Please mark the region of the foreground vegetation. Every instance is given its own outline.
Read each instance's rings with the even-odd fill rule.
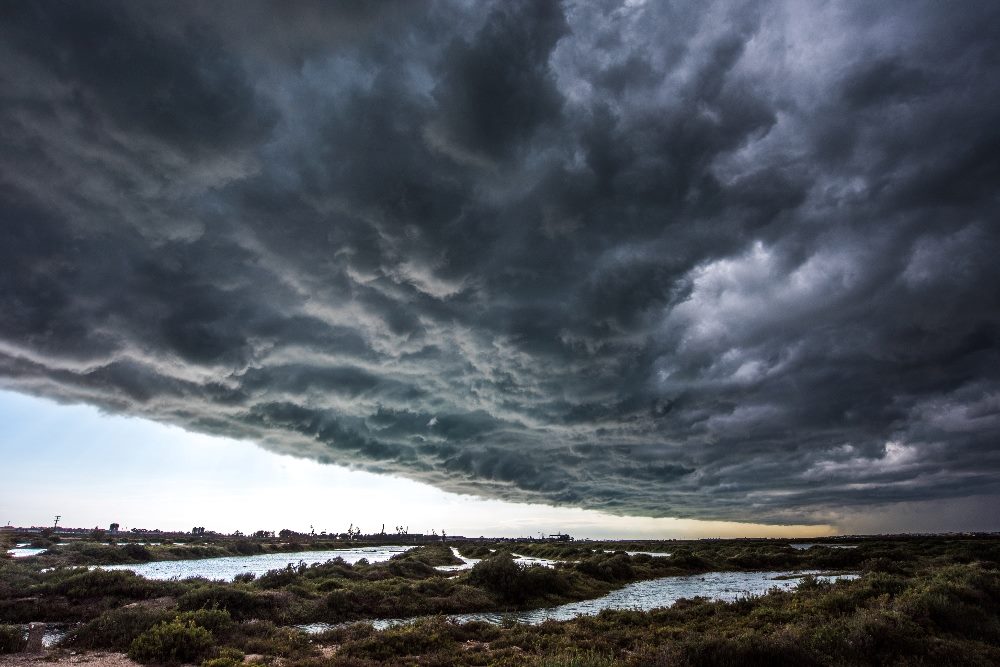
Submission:
[[[681,602],[668,609],[651,612],[613,611],[572,621],[502,627],[479,623],[459,625],[437,618],[376,633],[370,626],[355,626],[330,632],[320,639],[341,646],[332,658],[304,658],[290,663],[302,667],[325,665],[372,665],[395,662],[448,665],[827,665],[865,665],[916,664],[1000,665],[1000,575],[977,565],[953,565],[930,569],[911,576],[874,572],[859,580],[825,585],[808,579],[794,592],[773,592],[765,596],[728,603],[695,600]]]
[[[464,664],[602,665],[607,664],[721,665],[785,664],[1000,664],[1000,539],[915,538],[866,540],[855,549],[814,548],[800,551],[776,541],[715,541],[645,545],[634,550],[670,551],[669,558],[604,552],[614,544],[564,543],[507,545],[512,552],[571,561],[551,568],[517,566],[503,546],[473,542],[460,545],[461,554],[485,559],[469,571],[454,575],[433,569],[455,561],[445,545],[426,545],[381,564],[331,562],[282,569],[228,583],[203,580],[149,581],[128,572],[59,567],[47,572],[38,563],[0,560],[0,625],[43,621],[81,623],[61,643],[69,650],[121,650],[142,663],[182,662],[224,667],[241,663],[247,654],[264,663],[280,657],[286,665]],[[826,584],[806,577],[795,592],[778,592],[729,604],[695,599],[655,612],[604,612],[598,616],[535,626],[450,623],[441,615],[379,632],[363,621],[311,636],[291,627],[297,624],[531,608],[597,596],[634,580],[719,570],[783,570],[803,568],[863,572],[861,580]],[[20,650],[18,628],[0,626],[0,651]]]

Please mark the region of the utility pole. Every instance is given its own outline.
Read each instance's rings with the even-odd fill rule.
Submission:
[[[53,529],[57,528],[59,520],[61,519],[61,515],[55,515]]]

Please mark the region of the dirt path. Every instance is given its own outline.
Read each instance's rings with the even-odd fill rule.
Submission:
[[[24,653],[0,655],[0,667],[44,667],[51,666],[110,667],[142,667],[142,666],[128,658],[126,654],[96,651],[74,654],[64,650],[58,650],[39,653]]]

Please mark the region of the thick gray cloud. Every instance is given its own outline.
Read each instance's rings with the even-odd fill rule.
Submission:
[[[639,514],[774,522],[853,521],[874,505],[936,501],[958,507],[1000,494],[1000,189],[1000,13],[994,2],[819,5],[796,3],[524,3],[494,3],[9,3],[0,8],[0,374],[6,387],[258,442],[273,450],[419,479],[454,491]]]

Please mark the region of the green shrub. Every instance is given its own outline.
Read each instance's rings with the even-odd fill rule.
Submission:
[[[816,590],[821,589],[829,585],[828,583],[818,578],[812,574],[807,574],[801,578],[799,582],[796,586],[796,590],[800,592]]]
[[[184,612],[177,614],[175,618],[183,623],[193,623],[214,633],[225,631],[232,627],[233,623],[232,618],[229,612],[223,609],[199,609],[197,610]]]
[[[959,635],[990,641],[1000,641],[1000,592],[996,576],[973,566],[947,566],[921,585],[910,587],[899,596],[894,606],[908,617],[928,628],[933,627]]]
[[[218,658],[214,658],[203,660],[200,667],[238,667],[244,664],[242,657],[238,659],[225,657],[220,657]]]
[[[255,618],[271,618],[277,610],[274,609],[274,599],[267,594],[259,594],[243,588],[239,585],[224,585],[212,584],[205,586],[201,586],[185,593],[178,599],[178,608],[184,611],[194,611],[200,609],[220,609],[228,611],[233,619],[240,620]]]
[[[201,663],[201,667],[238,667],[243,664],[244,656],[243,652],[231,647],[227,647],[218,651],[218,653],[215,657],[205,660]]]
[[[484,588],[497,594],[506,601],[518,603],[533,598],[543,597],[550,594],[565,593],[570,587],[563,573],[554,569],[541,566],[523,566],[515,562],[509,553],[500,552],[490,558],[482,560],[473,567],[468,576],[468,580],[470,584]]]
[[[499,553],[489,558],[482,560],[473,567],[469,574],[469,582],[474,585],[480,586],[498,594],[505,599],[513,599],[522,597],[526,593],[522,588],[522,583],[523,568],[515,562],[509,553]]]
[[[885,557],[869,558],[861,563],[861,569],[865,572],[876,572],[894,574],[898,574],[904,571],[899,562]]]
[[[58,550],[64,557],[65,563],[77,565],[121,563],[122,555],[118,547],[98,542],[81,542],[67,543]]]
[[[454,624],[440,617],[425,619],[388,629],[363,639],[358,640],[342,650],[345,655],[383,662],[388,662],[400,656],[415,655],[445,651],[454,647],[456,643],[450,632]]]
[[[7,560],[0,559],[0,598],[7,597],[21,597],[27,589],[38,581],[40,577],[39,573],[33,570],[28,566],[13,559]]]
[[[159,623],[137,637],[131,644],[128,651],[129,657],[139,662],[148,663],[164,663],[193,662],[204,658],[213,645],[213,635],[206,629],[198,626],[192,621],[185,622],[177,619],[167,622]]]
[[[141,562],[147,562],[153,560],[153,555],[145,545],[139,544],[131,543],[119,547],[122,553],[129,558]]]
[[[493,552],[487,546],[479,545],[464,545],[459,548],[459,552],[463,557],[478,559],[489,558]]]
[[[289,657],[303,657],[310,654],[314,649],[309,639],[303,632],[285,627],[280,627],[269,621],[253,621],[234,625],[226,637],[226,643],[248,654],[256,654]]]
[[[7,625],[0,625],[0,654],[9,653],[15,653],[23,651],[27,645],[27,639],[19,626]]]
[[[815,635],[825,654],[839,655],[846,664],[892,664],[904,655],[918,655],[924,651],[924,635],[917,626],[900,615],[882,610],[860,609],[854,613],[818,629]]]
[[[135,639],[155,625],[173,618],[173,613],[165,610],[134,606],[115,609],[104,613],[80,627],[74,630],[61,641],[61,645],[83,648],[97,648],[126,651]]]
[[[97,569],[81,572],[75,572],[49,586],[51,591],[75,600],[105,597],[114,597],[137,600],[157,597],[165,589],[169,590],[169,584],[165,585],[161,582],[150,581],[130,571],[124,570],[104,570]]]
[[[788,637],[780,636],[746,635],[734,638],[726,638],[710,636],[703,636],[690,638],[667,650],[668,657],[664,664],[684,664],[693,667],[769,667],[773,665],[795,665],[804,667],[822,664],[807,649]]]
[[[228,546],[229,550],[239,555],[250,555],[262,553],[263,549],[262,545],[248,541],[240,541]]]
[[[610,582],[628,580],[634,577],[634,573],[630,557],[626,554],[619,554],[595,556],[581,561],[576,566],[580,572],[601,580]]]
[[[612,656],[595,653],[591,651],[585,652],[574,652],[568,655],[563,655],[544,657],[537,663],[537,667],[612,667],[621,663]]]
[[[402,553],[394,555],[389,562],[414,561],[430,566],[460,565],[463,561],[455,557],[450,548],[442,544],[432,544],[418,547]]]

